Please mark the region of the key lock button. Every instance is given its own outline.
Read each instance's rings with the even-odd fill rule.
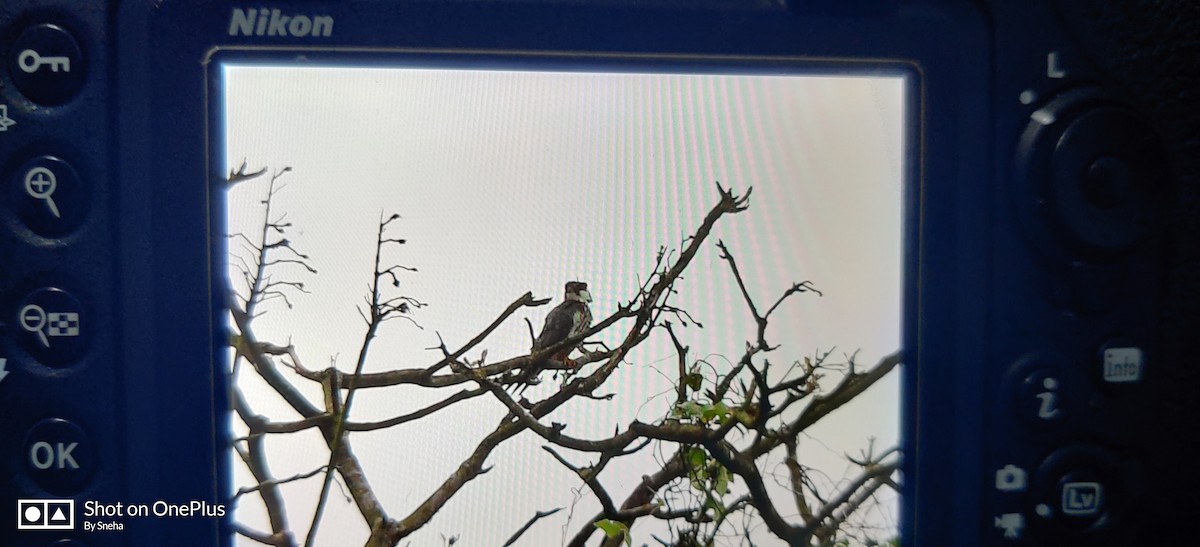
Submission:
[[[57,106],[65,103],[77,95],[85,80],[86,62],[77,41],[67,30],[55,24],[44,23],[27,27],[13,43],[7,54],[8,71],[16,88],[31,101],[46,106]]]

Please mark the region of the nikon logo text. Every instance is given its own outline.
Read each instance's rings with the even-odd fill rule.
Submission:
[[[331,16],[283,15],[279,9],[249,9],[233,8],[228,31],[229,36],[258,36],[327,37],[331,36],[334,21]]]

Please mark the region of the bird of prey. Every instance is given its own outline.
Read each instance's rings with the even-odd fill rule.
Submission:
[[[554,308],[547,316],[541,332],[536,339],[533,346],[534,353],[548,348],[566,339],[580,335],[590,327],[592,322],[592,315],[588,305],[592,300],[586,282],[571,281],[565,284],[564,301]],[[567,356],[580,344],[570,344],[556,352],[543,361],[533,364],[527,368],[520,381],[528,386],[551,361],[558,361],[572,369],[578,365]]]

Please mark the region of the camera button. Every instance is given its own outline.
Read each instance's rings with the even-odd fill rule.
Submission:
[[[91,320],[80,302],[67,292],[57,288],[42,288],[31,293],[21,301],[16,311],[15,323],[19,329],[17,334],[22,347],[39,362],[52,367],[62,367],[76,362],[86,351]]]
[[[94,452],[91,440],[79,426],[65,419],[51,418],[36,424],[25,437],[21,454],[28,474],[38,486],[53,494],[66,495],[79,492],[89,479],[95,467]]]
[[[86,67],[82,52],[75,38],[63,28],[53,24],[43,23],[26,28],[14,42],[8,52],[8,65],[9,73],[17,89],[26,97],[36,103],[48,106],[61,105],[77,95],[85,79]]]
[[[12,183],[11,193],[17,216],[25,226],[38,235],[51,238],[65,235],[79,226],[87,212],[89,193],[76,172],[68,163],[54,156],[43,155],[30,160],[18,169]]]
[[[996,489],[1001,492],[1023,492],[1026,488],[1027,476],[1027,472],[1023,469],[1014,464],[1006,464],[1004,467],[996,471]]]

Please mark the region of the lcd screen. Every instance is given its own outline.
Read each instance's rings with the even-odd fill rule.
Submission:
[[[811,543],[890,544],[898,536],[901,424],[899,351],[901,336],[909,79],[899,73],[833,73],[799,69],[697,73],[511,70],[417,64],[359,67],[225,62],[215,68],[215,170],[225,176],[224,223],[214,235],[227,249],[230,345],[223,368],[230,374],[233,521],[239,546],[283,532],[300,544],[340,546],[368,544],[431,545],[783,545],[789,532]],[[580,345],[570,336],[592,331]]]

